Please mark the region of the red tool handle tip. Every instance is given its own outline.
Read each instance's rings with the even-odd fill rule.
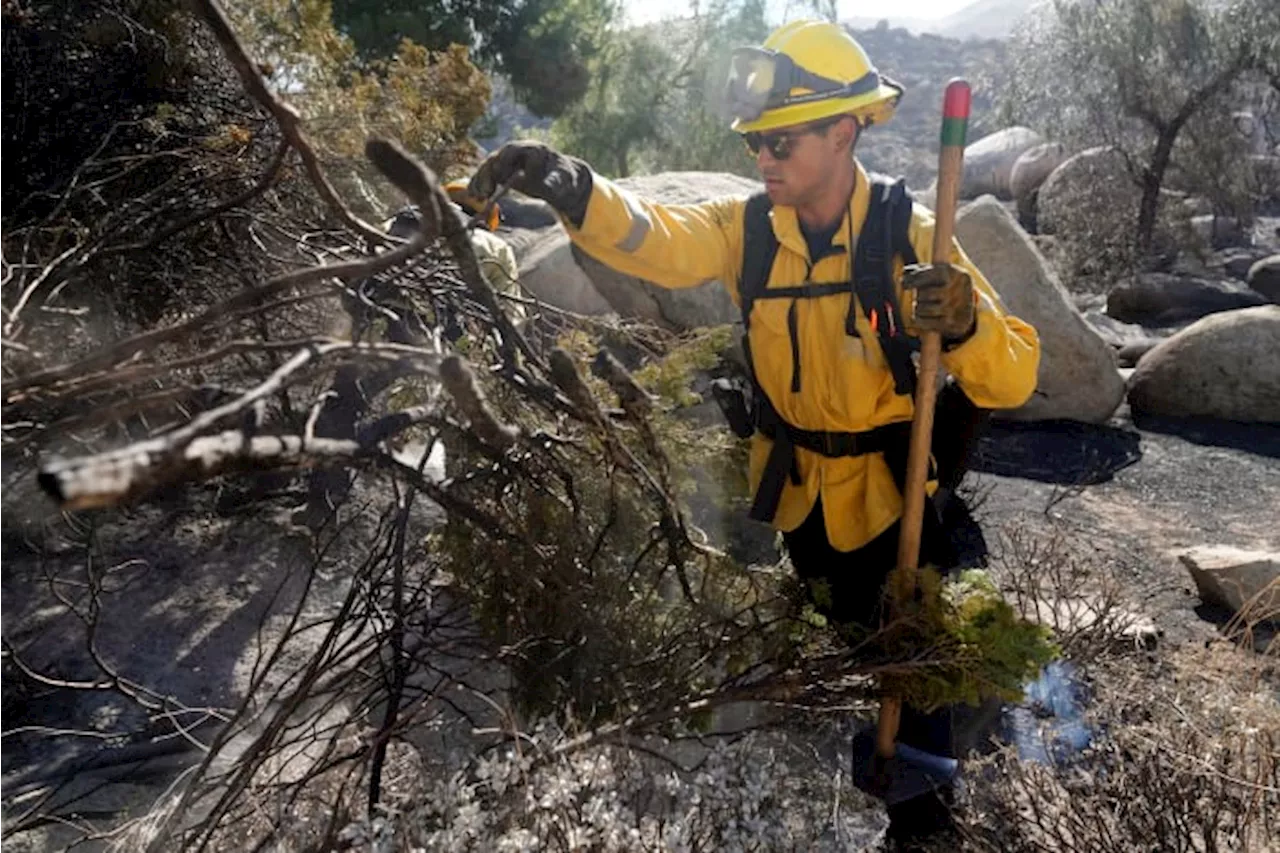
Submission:
[[[943,108],[944,118],[961,119],[966,119],[970,116],[971,98],[971,91],[968,83],[960,78],[955,78],[948,85],[945,91]]]

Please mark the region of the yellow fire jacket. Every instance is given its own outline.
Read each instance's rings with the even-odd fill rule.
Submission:
[[[789,298],[754,300],[748,337],[758,381],[784,421],[807,430],[860,432],[913,417],[913,400],[895,393],[892,375],[874,332],[861,312],[857,312],[859,338],[845,335],[850,293],[796,300],[799,353],[804,381],[798,393],[791,390],[792,356],[788,325]],[[718,278],[736,301],[743,256],[745,198],[726,198],[693,205],[662,205],[643,200],[606,179],[593,174],[594,187],[581,229],[564,224],[575,244],[609,267],[668,288],[693,287]],[[887,530],[901,516],[903,500],[881,454],[833,458],[796,447],[799,485],[787,481],[773,523],[778,530],[792,531],[803,522],[821,495],[828,539],[837,550],[852,551]],[[969,270],[978,298],[976,333],[943,355],[943,364],[977,406],[990,409],[1015,408],[1026,402],[1035,389],[1040,350],[1038,335],[1030,325],[1007,312],[990,284],[955,242],[952,260]],[[827,255],[809,269],[808,249],[794,208],[774,206],[770,218],[780,246],[767,287],[783,287],[811,283],[832,283],[850,280],[852,251],[848,244],[849,227],[859,234],[871,200],[868,177],[859,163],[857,182],[846,217],[832,242],[845,252]],[[932,212],[916,205],[908,235],[921,264],[932,261]],[[757,490],[772,442],[757,432],[750,453],[750,484]],[[900,262],[895,273],[899,304],[910,317],[910,295],[903,295]]]

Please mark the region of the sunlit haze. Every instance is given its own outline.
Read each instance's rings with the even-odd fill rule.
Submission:
[[[838,8],[840,19],[861,18],[877,19],[883,17],[927,19],[939,18],[953,13],[971,4],[974,0],[896,0],[890,5],[859,0],[839,0]],[[688,15],[692,5],[688,0],[626,0],[628,18],[635,23],[647,23],[665,18]],[[769,0],[770,18],[779,21],[812,13],[812,7],[797,0]]]

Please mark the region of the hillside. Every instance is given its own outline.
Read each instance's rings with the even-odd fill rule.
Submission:
[[[931,19],[888,16],[884,19],[890,27],[903,28],[915,34],[933,34],[955,39],[1006,39],[1030,11],[1043,4],[1043,0],[978,0],[949,15]],[[855,29],[872,29],[883,19],[867,16],[858,16],[847,20],[845,24]]]
[[[1001,41],[989,40],[965,42],[933,35],[915,35],[903,28],[880,27],[855,31],[855,35],[881,72],[904,85],[906,91],[894,120],[883,127],[871,129],[859,144],[859,156],[868,168],[891,175],[904,175],[912,187],[925,187],[932,181],[937,162],[939,118],[944,87],[951,78],[958,75],[966,77],[973,87],[972,117],[969,134],[971,140],[996,130],[994,93],[1000,79],[1005,47]]]

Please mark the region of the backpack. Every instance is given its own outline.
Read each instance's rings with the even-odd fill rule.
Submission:
[[[772,521],[788,475],[797,485],[800,481],[793,448],[799,446],[830,456],[853,456],[881,452],[900,491],[904,488],[911,422],[889,424],[858,433],[803,430],[783,421],[758,383],[749,342],[750,315],[757,298],[803,299],[851,291],[845,334],[857,336],[855,312],[861,308],[876,336],[894,379],[895,393],[915,397],[916,375],[913,353],[919,349],[919,341],[906,335],[892,275],[895,257],[907,265],[919,261],[908,235],[913,209],[903,180],[873,179],[867,215],[853,252],[852,281],[769,288],[768,283],[779,246],[769,215],[773,204],[764,192],[747,199],[744,217],[744,256],[738,290],[744,329],[742,339],[751,389],[749,401],[721,386],[712,388],[736,433],[745,439],[758,429],[774,442],[750,515],[754,520]],[[955,384],[943,388],[939,399],[953,424],[934,432],[934,461],[930,473],[949,494],[964,474],[965,464],[989,411],[976,407]],[[794,308],[789,319],[793,365],[792,392],[799,392],[802,383]]]
[[[911,354],[920,347],[918,341],[908,337],[900,322],[900,313],[893,281],[893,259],[900,256],[905,264],[915,264],[918,259],[908,236],[913,209],[903,180],[872,179],[869,208],[853,254],[853,282],[774,288],[767,287],[779,246],[769,216],[772,204],[766,193],[759,193],[747,199],[744,226],[744,254],[739,290],[745,342],[754,301],[761,298],[811,298],[849,291],[857,298],[851,299],[845,332],[856,337],[855,312],[859,304],[876,333],[894,378],[896,393],[914,396],[916,376]],[[798,368],[791,389],[798,392]]]

